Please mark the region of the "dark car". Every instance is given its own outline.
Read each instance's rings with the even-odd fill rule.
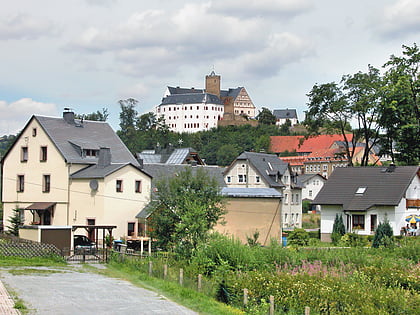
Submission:
[[[76,254],[82,254],[80,253],[91,254],[95,254],[96,252],[96,243],[91,241],[89,238],[84,235],[74,235],[74,250]]]

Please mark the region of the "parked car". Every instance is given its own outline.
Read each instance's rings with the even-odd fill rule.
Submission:
[[[89,238],[84,235],[74,235],[74,248],[75,254],[83,254],[81,253],[90,254],[95,254],[97,250],[96,245],[96,243],[91,241]]]

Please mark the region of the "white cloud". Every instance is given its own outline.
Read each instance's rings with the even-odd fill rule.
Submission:
[[[69,47],[84,51],[95,53],[111,53],[119,65],[115,70],[124,74],[134,76],[152,76],[163,75],[169,71],[176,71],[185,65],[210,65],[216,63],[225,64],[242,62],[238,67],[250,69],[246,74],[262,76],[259,72],[269,69],[265,76],[276,74],[281,64],[297,61],[305,52],[306,46],[298,36],[290,33],[286,35],[273,33],[269,22],[260,18],[254,19],[242,19],[228,15],[223,15],[216,11],[212,10],[212,2],[197,4],[187,4],[173,13],[169,16],[160,10],[147,10],[140,12],[135,12],[122,23],[112,26],[105,30],[94,27],[89,28],[77,39],[73,40]],[[293,10],[297,7],[290,2],[282,4],[281,9],[286,10]],[[260,8],[272,2],[264,0]],[[254,8],[259,3],[251,1]],[[301,5],[307,1],[300,1]]]
[[[239,2],[236,0],[223,0],[225,1],[213,2],[211,9],[217,12],[229,15],[233,15],[245,18],[259,17],[270,18],[291,18],[308,11],[313,7],[312,3],[307,0],[281,0],[283,1],[275,0],[243,0]]]
[[[376,21],[374,26],[382,37],[401,40],[401,37],[409,36],[409,35],[417,33],[420,31],[420,2],[417,0],[398,0],[394,5],[387,6],[383,9],[381,17]]]
[[[0,24],[0,40],[22,39],[31,40],[37,39],[43,36],[54,34],[58,29],[56,25],[48,19],[37,17],[32,16],[24,14],[17,14],[4,19]]]
[[[38,102],[30,98],[23,98],[11,103],[0,100],[0,135],[11,134],[15,134],[21,130],[32,115],[36,114],[43,115],[52,116],[56,116],[58,112],[55,104]]]

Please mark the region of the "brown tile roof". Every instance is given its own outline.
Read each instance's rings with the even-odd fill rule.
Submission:
[[[275,153],[286,152],[284,151],[292,152],[297,150],[299,146],[301,139],[304,139],[304,136],[270,136],[270,140],[271,144],[270,151]]]

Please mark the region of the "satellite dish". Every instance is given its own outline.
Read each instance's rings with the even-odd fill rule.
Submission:
[[[98,189],[98,181],[96,179],[92,179],[89,183],[90,188],[95,191]]]

